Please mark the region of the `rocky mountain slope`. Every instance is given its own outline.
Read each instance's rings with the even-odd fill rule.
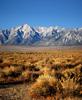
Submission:
[[[25,24],[24,25],[17,27],[9,29],[4,30],[0,30],[0,44],[3,45],[20,45],[35,46],[49,46],[58,45],[56,46],[62,45],[60,46],[67,45],[82,45],[82,28],[67,29],[63,27],[54,26],[48,27],[37,27],[39,28],[30,27],[29,25]]]

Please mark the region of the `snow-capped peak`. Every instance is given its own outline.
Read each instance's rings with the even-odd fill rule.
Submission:
[[[22,31],[27,32],[28,32],[32,31],[31,27],[27,24],[24,24],[22,27]]]
[[[21,44],[26,45],[45,45],[43,46],[50,45],[80,45],[78,44],[82,45],[82,28],[77,28],[79,29],[75,28],[71,29],[65,29],[67,28],[57,26],[43,27],[34,28],[29,26],[28,24],[23,24],[25,25],[15,27],[10,29],[11,30],[0,30],[0,44],[10,44],[17,45]]]
[[[23,32],[23,38],[26,39],[29,35],[29,34],[32,30],[32,29],[28,24],[24,24],[22,27],[21,31]]]

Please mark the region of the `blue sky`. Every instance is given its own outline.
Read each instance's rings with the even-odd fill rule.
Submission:
[[[9,28],[15,26],[21,25],[26,23],[32,26],[36,26],[34,27],[41,26],[51,26],[49,25],[53,26],[58,25],[56,26],[72,27],[82,27],[82,0],[0,0],[0,28]]]

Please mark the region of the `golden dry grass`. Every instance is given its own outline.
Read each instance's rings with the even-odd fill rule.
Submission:
[[[73,100],[77,98],[79,98],[76,100],[80,100],[81,97],[82,99],[82,50],[54,50],[54,51],[36,52],[0,52],[0,84],[8,84],[13,83],[13,84],[21,82],[25,82],[25,81],[30,84],[28,89],[29,91],[27,92],[30,96],[36,100],[38,100],[35,98],[43,98],[42,100],[50,100],[65,100]]]

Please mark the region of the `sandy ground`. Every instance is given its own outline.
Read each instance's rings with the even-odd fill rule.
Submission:
[[[67,49],[72,50],[76,49],[77,50],[82,49],[82,46],[57,46],[51,47],[53,46],[41,47],[33,47],[29,46],[31,47],[27,46],[0,46],[0,52],[3,51],[15,51],[20,52],[18,51],[22,52],[26,52],[30,51],[31,52],[36,52],[40,51],[38,52],[43,51],[47,51],[51,50],[49,51],[58,50],[64,50],[62,49],[69,50]]]
[[[25,83],[16,85],[11,85],[7,86],[9,85],[1,86],[0,87],[0,100],[31,100],[31,99],[28,95],[27,93],[28,89],[28,85]]]

